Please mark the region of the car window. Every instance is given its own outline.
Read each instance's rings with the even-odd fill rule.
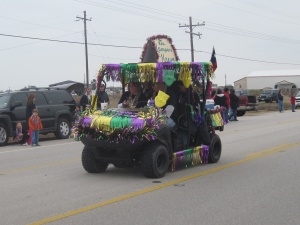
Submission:
[[[1,94],[0,97],[0,108],[6,108],[10,100],[11,96],[10,94]]]
[[[296,97],[300,97],[300,90],[296,95]]]
[[[40,92],[36,92],[34,93],[35,97],[35,105],[39,106],[40,105],[44,105],[48,104],[46,99],[43,93]]]
[[[27,98],[28,98],[26,94],[27,93],[16,93],[13,97],[12,103],[21,102],[22,104],[22,106],[26,106],[27,102]]]
[[[71,103],[73,102],[73,98],[72,97],[68,92],[62,91],[48,91],[47,94],[50,100],[50,104],[62,104]]]

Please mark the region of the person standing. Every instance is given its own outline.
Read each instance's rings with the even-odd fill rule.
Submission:
[[[215,102],[214,105],[220,105],[218,106],[222,107],[226,108],[227,106],[226,98],[224,94],[223,94],[221,89],[219,89],[218,88],[217,93],[214,99]]]
[[[283,99],[284,97],[282,93],[282,89],[280,89],[278,93],[278,108],[280,113],[283,113],[284,111],[283,103]]]
[[[35,109],[36,109],[35,100],[35,95],[31,93],[32,94],[29,94],[26,107],[26,122],[25,126],[26,124],[25,130],[28,130],[29,138],[27,140],[27,144],[30,145],[31,143],[31,138],[32,134],[30,128],[28,126],[29,119],[31,116],[34,108]]]
[[[230,96],[229,94],[230,99],[230,103],[231,113],[229,116],[229,121],[238,121],[237,118],[237,109],[239,106],[239,99],[235,94],[235,90],[233,89],[230,90]]]
[[[40,117],[38,115],[38,110],[36,109],[34,109],[32,115],[29,119],[29,127],[32,132],[32,146],[40,146],[39,143],[39,131],[43,129],[43,126]]]
[[[86,108],[89,108],[91,104],[91,90],[92,89],[88,88],[86,89],[86,93],[82,96],[80,100],[80,104],[81,110],[82,112],[86,110]]]
[[[290,103],[291,101],[292,108],[292,112],[295,112],[295,107],[296,101],[295,94],[291,94]]]
[[[29,139],[29,135],[26,130],[25,132],[22,127],[22,125],[20,121],[18,121],[16,125],[16,139],[20,145],[28,145],[27,142],[28,137]]]
[[[226,108],[224,112],[224,117],[226,118],[224,118],[227,124],[228,122],[228,116],[230,107],[230,103],[229,90],[227,86],[226,88],[225,86],[224,91],[223,93],[226,98],[227,107]]]
[[[109,103],[109,97],[106,91],[105,92],[105,88],[104,84],[100,84],[99,90],[97,94],[97,109],[100,110],[101,110],[101,103]]]

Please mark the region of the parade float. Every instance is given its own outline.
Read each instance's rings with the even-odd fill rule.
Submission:
[[[84,112],[79,122],[73,129],[76,140],[80,140],[84,145],[82,153],[82,164],[85,170],[90,173],[98,173],[105,172],[109,164],[113,164],[116,168],[128,168],[136,165],[140,167],[145,176],[151,178],[159,178],[164,176],[168,170],[174,171],[199,164],[216,163],[220,159],[222,147],[220,138],[215,132],[214,126],[223,124],[222,117],[213,115],[220,115],[220,109],[206,109],[205,104],[210,81],[213,74],[211,62],[177,62],[178,58],[174,47],[169,39],[161,40],[161,36],[148,39],[141,57],[142,63],[118,64],[103,64],[99,71],[97,79],[97,90],[103,81],[121,82],[123,87],[132,82],[138,82],[144,84],[148,82],[156,83],[164,81],[169,89],[176,81],[181,81],[188,90],[192,88],[194,82],[201,83],[203,88],[202,101],[199,105],[199,110],[195,111],[188,101],[184,107],[185,113],[180,115],[175,128],[169,128],[166,122],[169,116],[165,107],[167,100],[170,96],[160,91],[153,101],[149,100],[148,105],[142,108],[112,108],[104,110],[96,110],[92,108]],[[174,62],[158,62],[159,57],[167,57],[157,54],[151,60],[149,49],[158,54],[157,47],[161,45],[166,46],[167,41],[173,53],[165,48],[161,52],[168,53],[167,59],[173,58]],[[188,134],[188,142],[183,145],[182,133]],[[155,63],[145,62],[155,60]]]

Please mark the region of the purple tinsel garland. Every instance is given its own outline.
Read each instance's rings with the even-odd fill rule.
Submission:
[[[201,63],[199,62],[193,62],[190,64],[191,72],[192,79],[193,81],[197,80],[201,80],[203,79],[203,75]]]
[[[163,82],[163,63],[156,63],[156,82]]]
[[[201,156],[202,162],[204,163],[208,163],[209,150],[209,146],[205,145],[202,145]]]

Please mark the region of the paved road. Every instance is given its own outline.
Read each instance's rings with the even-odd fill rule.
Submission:
[[[149,179],[144,177],[139,168],[127,169],[118,169],[110,166],[105,174],[88,174],[82,168],[80,158],[83,145],[79,142],[75,142],[71,139],[65,140],[49,139],[41,142],[42,147],[34,147],[11,145],[0,148],[0,225],[37,224],[65,225],[100,224],[118,224],[127,225],[131,224],[172,225],[176,224],[237,225],[250,225],[255,224],[262,225],[287,224],[294,225],[300,223],[300,178],[299,174],[300,168],[300,117],[299,112],[294,113],[287,111],[283,113],[274,112],[262,114],[258,113],[250,113],[240,118],[238,122],[232,122],[228,124],[223,132],[218,132],[222,140],[223,150],[220,161],[216,164],[200,165],[174,172],[170,172],[162,179]]]

